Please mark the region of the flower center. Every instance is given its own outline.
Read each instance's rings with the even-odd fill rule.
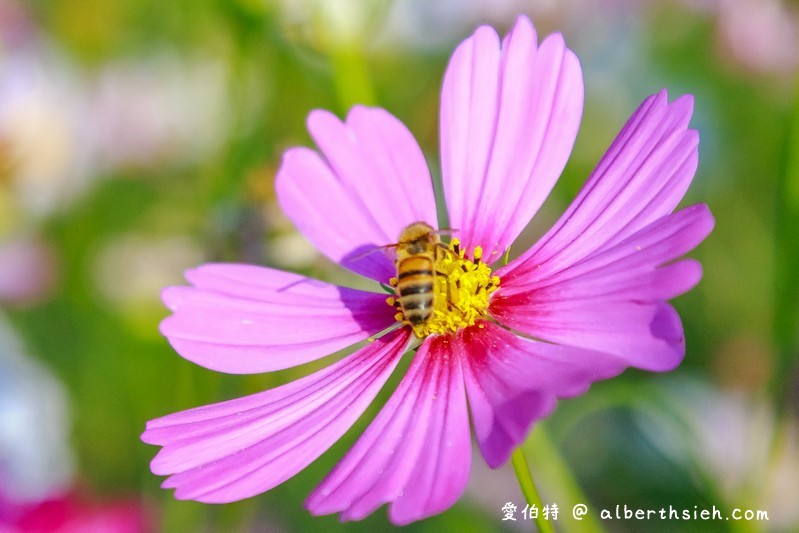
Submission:
[[[411,326],[418,337],[422,338],[435,334],[455,334],[459,329],[473,325],[480,318],[484,317],[488,308],[490,296],[499,286],[500,280],[498,276],[492,276],[490,267],[481,261],[482,253],[481,247],[475,247],[473,260],[465,257],[465,252],[460,248],[458,239],[453,239],[448,246],[442,244],[437,247],[434,277],[434,295],[432,299],[429,316],[423,321],[415,320],[415,324],[407,319],[396,297],[388,297],[387,303],[398,308],[396,319]],[[398,291],[398,280],[392,277],[390,285]]]

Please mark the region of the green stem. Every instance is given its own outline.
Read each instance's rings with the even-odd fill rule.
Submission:
[[[789,392],[797,363],[797,349],[796,331],[799,324],[799,282],[796,273],[799,268],[799,250],[796,246],[796,235],[799,230],[799,86],[797,86],[791,118],[787,127],[782,170],[779,177],[778,190],[778,199],[776,207],[775,286],[774,338],[778,351],[777,365],[773,374],[771,388],[779,414],[783,414],[790,402],[785,399]]]
[[[541,533],[554,533],[554,529],[548,519],[544,518],[543,508],[544,506],[536,488],[525,457],[520,447],[513,452],[511,459],[513,467],[521,489],[525,499],[531,508],[537,508],[538,512],[535,518],[536,523]]]
[[[578,533],[603,533],[605,530],[602,523],[595,513],[590,512],[578,520],[569,520],[573,505],[580,504],[586,505],[590,503],[589,499],[584,493],[566,461],[561,455],[557,445],[547,431],[545,423],[538,423],[522,447],[529,453],[533,453],[533,463],[537,473],[547,480],[547,487],[553,498],[562,503],[558,519],[568,520],[568,531]]]
[[[365,58],[357,43],[338,45],[330,51],[334,72],[334,81],[340,105],[343,112],[347,112],[355,104],[374,105],[376,101],[367,63]]]

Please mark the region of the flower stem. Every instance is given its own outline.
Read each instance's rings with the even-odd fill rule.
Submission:
[[[545,423],[539,423],[533,430],[530,436],[523,445],[529,454],[534,453],[532,462],[538,474],[547,480],[547,488],[552,497],[561,503],[561,513],[565,518],[568,507],[575,504],[585,505],[591,502],[583,492],[573,473],[547,430]],[[568,531],[578,533],[604,533],[605,529],[596,514],[588,513],[579,520],[569,521]],[[563,506],[564,501],[569,505]]]
[[[799,86],[797,86],[792,115],[787,128],[782,167],[779,177],[776,211],[775,236],[775,262],[774,319],[773,332],[777,355],[776,365],[772,374],[771,389],[778,414],[784,414],[791,402],[786,400],[786,396],[790,394],[791,377],[795,375],[797,346],[796,339],[796,330],[799,323],[799,301],[796,297],[799,286],[799,278],[795,275],[799,264],[799,250],[795,245],[796,233],[799,228]]]
[[[542,501],[538,493],[527,463],[526,459],[520,447],[512,453],[511,461],[522,492],[528,504],[532,507],[539,509],[534,518],[541,533],[554,533],[554,529],[548,520],[544,517]]]
[[[354,104],[374,105],[376,101],[365,56],[356,44],[347,44],[334,47],[330,52],[334,70],[334,81],[342,111],[347,112]]]

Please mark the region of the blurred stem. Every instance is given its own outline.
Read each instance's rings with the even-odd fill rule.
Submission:
[[[543,504],[535,485],[526,459],[521,446],[514,450],[511,459],[514,470],[524,497],[529,505],[538,509],[535,519],[540,532],[543,533],[554,533],[554,529],[547,518],[545,518],[543,511]],[[509,252],[510,248],[508,248],[503,256],[503,265],[507,265],[509,257]]]
[[[523,446],[535,449],[535,454],[537,471],[544,471],[548,480],[555,485],[553,493],[558,494],[564,502],[571,502],[562,509],[561,513],[567,512],[570,505],[575,506],[579,504],[587,505],[588,501],[565,461],[542,424],[538,424],[526,442],[512,453],[512,463],[522,491],[529,505],[537,505],[540,511],[543,507],[532,478],[528,464],[522,450]],[[573,520],[570,531],[586,533],[602,533],[604,529],[601,523],[594,515],[587,513],[579,520]],[[552,527],[540,512],[536,521],[541,532],[553,531]],[[508,265],[510,246],[503,255],[503,265]]]
[[[548,519],[544,517],[543,508],[543,504],[536,488],[526,460],[522,451],[521,446],[513,452],[511,459],[514,470],[523,494],[530,507],[538,510],[535,517],[536,523],[541,533],[554,533],[554,530]]]
[[[799,86],[795,92],[793,109],[786,137],[783,171],[779,179],[776,215],[775,300],[774,338],[778,351],[778,362],[773,375],[772,388],[778,409],[782,409],[790,403],[783,401],[794,377],[797,348],[796,333],[799,328],[799,278],[796,274],[799,269],[799,247],[795,238],[799,233]]]
[[[346,113],[354,104],[374,105],[376,101],[364,50],[364,36],[374,35],[374,29],[371,23],[380,18],[390,5],[382,0],[374,0],[358,1],[346,0],[335,2],[318,2],[315,10],[314,27],[318,36],[318,42],[329,55],[333,70],[333,78],[341,111]]]
[[[354,41],[349,43],[332,46],[330,52],[334,73],[334,81],[339,101],[342,111],[347,112],[354,104],[375,105],[375,97],[366,61],[360,45]]]
[[[560,510],[560,517],[567,520],[570,516],[574,505],[580,504],[589,505],[589,500],[582,490],[572,472],[570,467],[562,456],[543,423],[538,423],[532,433],[523,446],[531,455],[534,468],[546,481],[551,493],[564,505]],[[570,532],[587,533],[601,533],[605,531],[601,521],[590,511],[579,520],[570,520],[568,529]]]

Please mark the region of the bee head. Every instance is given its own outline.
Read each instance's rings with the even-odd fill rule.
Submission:
[[[405,227],[400,234],[398,239],[398,243],[404,245],[410,245],[416,243],[434,243],[439,241],[436,230],[425,222],[417,221]]]

